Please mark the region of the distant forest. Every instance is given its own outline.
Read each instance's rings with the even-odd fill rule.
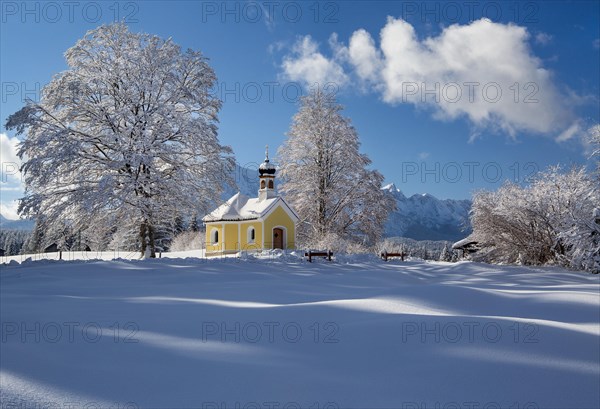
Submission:
[[[0,229],[0,248],[4,250],[6,256],[13,255],[17,255],[27,253],[27,246],[31,236],[33,232],[25,230],[18,230]]]

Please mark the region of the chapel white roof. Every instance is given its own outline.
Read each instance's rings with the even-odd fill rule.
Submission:
[[[280,197],[269,198],[261,200],[258,198],[251,198],[238,192],[226,202],[202,219],[206,222],[225,221],[236,221],[257,219],[265,215],[280,201],[296,216]]]

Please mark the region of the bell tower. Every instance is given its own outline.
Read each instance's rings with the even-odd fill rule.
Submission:
[[[274,183],[276,169],[274,165],[270,163],[268,153],[268,144],[266,147],[265,158],[264,162],[260,164],[258,171],[259,175],[260,184],[258,193],[259,201],[276,197],[276,193]]]

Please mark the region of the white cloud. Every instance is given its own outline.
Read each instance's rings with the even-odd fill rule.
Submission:
[[[277,41],[268,45],[267,50],[269,54],[274,54],[281,51],[285,46],[285,43],[281,41]]]
[[[17,153],[17,146],[19,142],[18,138],[14,137],[10,137],[4,133],[0,133],[0,161],[4,163],[20,163]]]
[[[381,55],[381,53],[376,49],[374,41],[368,32],[362,29],[361,29],[354,32],[350,39],[348,49],[349,58],[358,76],[363,80],[373,82],[379,80],[379,76],[383,65]]]
[[[261,11],[257,12],[258,18],[263,20],[268,30],[271,31],[275,28],[275,21],[274,16],[270,13],[268,8],[264,7],[264,5],[260,2],[252,2],[251,6],[256,7],[256,6],[260,7]],[[254,15],[252,13],[249,17],[249,19],[254,19]]]
[[[542,45],[546,45],[550,43],[553,38],[553,36],[549,34],[542,32],[540,32],[535,35],[535,42]]]
[[[21,161],[17,154],[18,149],[17,146],[20,141],[16,138],[12,138],[3,133],[0,133],[0,179],[3,184],[7,182],[20,182],[21,176],[19,169],[21,165]]]
[[[574,142],[580,145],[583,149],[583,154],[586,158],[591,159],[597,156],[600,161],[600,123],[591,124],[588,122],[580,119],[574,122],[566,129],[557,136],[555,140],[560,143],[567,143]]]
[[[12,138],[3,133],[0,133],[0,196],[2,200],[0,203],[0,214],[8,219],[15,220],[20,218],[17,213],[18,201],[12,199],[21,195],[23,191],[23,186],[21,182],[21,173],[18,171],[21,165],[21,161],[17,155],[17,146],[20,141],[16,138]]]
[[[14,200],[13,201],[5,202],[0,202],[0,214],[7,219],[12,220],[16,220],[20,219],[20,218],[17,211],[18,207],[18,201]]]
[[[580,124],[579,121],[575,121],[574,123],[562,132],[556,137],[556,141],[559,142],[563,142],[569,140],[578,135],[581,133],[582,129]]]
[[[600,49],[600,38],[596,38],[598,39],[594,39],[592,43],[593,48],[598,49]]]
[[[330,36],[328,42],[330,48],[331,48],[333,55],[332,59],[340,63],[349,61],[348,49],[343,44],[339,42],[338,38],[338,34],[334,32]]]
[[[564,98],[553,84],[551,74],[541,66],[541,61],[531,53],[528,43],[529,35],[524,27],[494,23],[486,19],[479,20],[467,25],[453,25],[444,29],[438,37],[430,37],[422,41],[418,39],[412,26],[405,21],[391,18],[381,32],[381,47],[385,61],[383,76],[385,85],[384,100],[391,103],[410,103],[420,106],[430,106],[434,111],[435,117],[441,119],[454,119],[465,116],[478,128],[498,128],[513,136],[519,131],[529,131],[539,133],[552,133],[559,127],[564,126],[569,117]]]
[[[284,57],[282,65],[283,70],[286,77],[291,80],[305,83],[308,87],[315,84],[324,85],[328,83],[334,83],[340,86],[346,83],[348,78],[340,64],[333,59],[329,59],[319,52],[319,45],[312,39],[310,35],[299,38],[293,47],[292,54]]]
[[[381,94],[383,100],[390,104],[409,104],[430,109],[437,120],[452,120],[464,117],[473,125],[472,134],[477,135],[484,130],[501,131],[511,136],[523,131],[557,137],[576,120],[572,108],[580,98],[568,91],[561,90],[555,83],[551,72],[544,68],[541,60],[532,53],[530,45],[531,37],[526,28],[511,24],[494,23],[487,19],[478,20],[466,25],[454,25],[444,28],[438,36],[419,39],[412,25],[403,20],[390,17],[381,31],[379,47],[368,32],[363,29],[356,30],[351,36],[347,47],[338,42],[337,35],[333,34],[329,41],[333,56],[329,58],[322,54],[310,36],[303,37],[294,47],[293,55],[285,57],[282,66],[287,77],[309,83],[326,81],[325,78],[363,88],[366,82],[369,89]],[[538,33],[537,41],[549,41],[551,37],[544,33]]]
[[[420,160],[423,160],[427,159],[430,155],[430,153],[428,152],[420,152],[418,155],[418,156]]]

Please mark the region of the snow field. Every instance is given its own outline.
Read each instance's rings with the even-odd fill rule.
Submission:
[[[197,258],[166,258],[142,261],[124,259],[113,261],[33,262],[2,267],[0,275],[1,360],[0,377],[2,407],[71,407],[248,409],[255,408],[521,408],[600,408],[600,277],[559,269],[416,261],[384,263],[371,256],[341,256],[334,262],[305,263],[294,257],[205,260]]]

